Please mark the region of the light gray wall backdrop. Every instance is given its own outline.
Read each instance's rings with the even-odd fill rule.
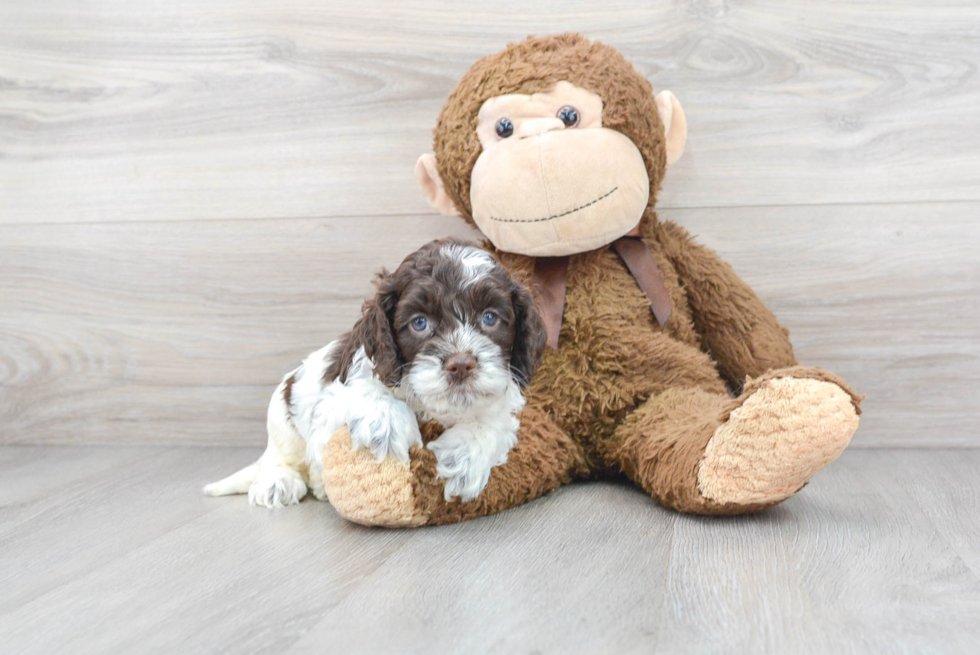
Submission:
[[[431,130],[446,94],[473,61],[531,33],[580,31],[618,47],[657,88],[673,90],[686,109],[690,135],[686,154],[669,173],[660,200],[661,216],[685,225],[732,263],[791,330],[801,362],[831,368],[869,396],[855,446],[980,446],[980,76],[980,11],[975,3],[812,2],[561,2],[531,11],[515,0],[492,3],[239,1],[167,3],[51,0],[0,5],[0,444],[89,443],[164,444],[262,444],[267,399],[278,379],[304,355],[350,327],[377,267],[395,265],[410,251],[434,237],[471,234],[461,221],[435,216],[418,193],[411,171],[416,157],[430,148]]]

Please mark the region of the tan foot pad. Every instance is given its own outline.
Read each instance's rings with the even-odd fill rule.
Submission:
[[[814,473],[838,457],[849,443],[858,426],[859,419],[851,395],[836,384],[818,379],[785,377],[769,380],[743,402],[715,432],[708,444],[698,472],[698,486],[702,495],[718,503],[751,504],[774,503],[789,497],[801,488]]]
[[[365,450],[353,451],[349,433],[345,427],[333,435],[324,450],[323,481],[330,502],[342,516],[349,520],[363,525],[393,527],[413,527],[425,524],[427,519],[417,506],[409,462],[400,462],[390,457],[379,463],[375,461],[370,452]]]

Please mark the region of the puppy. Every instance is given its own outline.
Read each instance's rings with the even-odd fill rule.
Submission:
[[[392,275],[384,271],[376,278],[377,295],[362,308],[362,315],[351,332],[308,356],[298,368],[285,376],[273,395],[268,412],[268,447],[257,462],[204,489],[213,496],[248,492],[250,503],[273,508],[298,503],[310,489],[318,499],[326,498],[322,480],[323,449],[333,433],[347,424],[354,449],[369,449],[379,462],[389,455],[407,461],[411,446],[422,445],[418,421],[437,420],[446,430],[427,446],[436,455],[438,476],[445,480],[445,498],[459,497],[464,503],[477,497],[486,485],[492,468],[504,463],[517,440],[518,414],[525,404],[521,389],[527,385],[544,351],[546,332],[528,290],[516,282],[489,252],[456,239],[431,242],[408,257]]]

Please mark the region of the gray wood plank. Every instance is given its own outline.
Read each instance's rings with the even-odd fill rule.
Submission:
[[[30,516],[50,509],[51,498],[55,492],[71,497],[94,479],[101,479],[120,469],[132,467],[138,460],[158,455],[166,449],[145,446],[105,449],[98,446],[69,446],[20,447],[0,448],[0,536],[14,530],[24,516]]]
[[[278,379],[308,353],[350,329],[371,289],[370,281],[383,264],[393,268],[412,250],[435,237],[470,232],[461,221],[435,217],[388,217],[364,224],[346,219],[47,226],[0,226],[0,409],[0,442],[87,442],[264,444],[264,408]]]
[[[145,449],[149,456],[105,475],[93,459],[91,480],[70,494],[53,484],[43,510],[0,539],[0,574],[5,592],[0,617],[5,653],[305,652],[327,648],[352,652],[603,652],[850,653],[913,652],[974,653],[980,640],[980,580],[967,561],[977,557],[976,523],[958,520],[975,509],[980,487],[975,471],[980,451],[852,450],[818,476],[796,498],[755,517],[699,518],[671,513],[628,485],[586,482],[499,515],[454,526],[398,531],[364,529],[341,520],[327,503],[307,502],[278,512],[249,507],[243,497],[205,498],[199,492],[201,482],[247,461],[254,453],[247,449]],[[110,463],[124,448],[0,447],[0,459],[33,457],[40,470],[59,470],[86,453],[102,452]],[[22,466],[12,477],[14,485],[34,474]]]
[[[63,585],[92,572],[150,541],[214,509],[216,505],[203,502],[188,502],[210,477],[217,478],[232,470],[236,461],[241,466],[258,455],[252,452],[243,460],[228,450],[139,448],[119,449],[96,448],[39,450],[34,468],[24,467],[9,476],[21,484],[33,486],[39,478],[46,483],[46,495],[23,506],[0,511],[0,559],[3,563],[0,583],[6,591],[0,598],[0,612],[9,612]],[[77,467],[77,479],[62,480],[54,475],[71,466]]]
[[[0,432],[0,443],[264,444],[264,414],[269,395],[281,376],[310,351],[350,328],[376,268],[395,265],[411,250],[436,236],[473,234],[461,221],[426,215],[355,220],[350,218],[42,226],[0,226]],[[681,223],[730,261],[792,331],[800,361],[837,371],[869,397],[855,445],[976,445],[980,395],[980,244],[979,203],[668,210],[662,216]]]
[[[279,653],[327,609],[355,589],[361,580],[418,533],[362,529],[341,519],[328,504],[312,501],[279,512],[250,507],[243,496],[213,499],[200,493],[202,483],[233,470],[258,454],[246,449],[175,448],[66,498],[14,534],[0,538],[0,570],[5,591],[0,611],[0,633],[9,652],[145,653],[150,652],[210,653],[230,650]]]
[[[677,515],[653,531],[650,524],[665,512],[629,489],[604,484],[565,489],[547,509],[569,522],[550,532],[531,527],[519,536],[506,535],[504,525],[490,526],[477,542],[463,541],[449,553],[441,553],[435,535],[426,551],[418,541],[401,550],[289,650],[298,654],[329,643],[357,652],[437,652],[674,653],[709,652],[741,653],[914,652],[973,653],[980,640],[980,581],[915,504],[892,471],[896,461],[905,469],[933,456],[930,451],[856,451],[817,477],[806,491],[780,507],[753,517],[709,518]],[[964,484],[974,495],[980,488],[973,475]],[[598,497],[604,499],[601,509],[589,506]]]
[[[883,465],[889,468],[892,478],[906,490],[909,500],[917,505],[975,574],[980,578],[980,484],[976,484],[977,474],[980,469],[980,450],[951,449],[947,450],[930,450],[924,457],[899,451],[885,453],[882,459]]]
[[[478,522],[427,529],[389,559],[307,633],[288,652],[307,653],[327,643],[344,652],[567,653],[622,653],[648,640],[661,629],[656,618],[663,613],[675,515],[658,507],[643,492],[620,485],[597,483],[562,489],[550,497]]]
[[[974,653],[980,641],[980,580],[912,499],[903,472],[937,456],[930,450],[883,451],[853,450],[814,477],[810,485],[797,496],[770,511],[736,520],[679,516],[674,534],[667,606],[657,652],[673,653],[700,652],[757,653],[903,652]],[[947,471],[946,481],[971,488],[973,495],[980,489],[976,476],[951,478]]]
[[[427,0],[409,5],[388,0],[352,3],[260,2],[78,3],[58,0],[44,3],[4,2],[0,11],[0,171],[0,222],[28,223],[297,217],[420,213],[427,210],[411,176],[415,158],[428,148],[437,113],[456,80],[474,60],[528,34],[580,30],[620,48],[658,88],[671,88],[687,108],[690,130],[689,150],[667,179],[660,206],[681,207],[980,199],[980,78],[976,74],[976,33],[980,26],[977,3],[816,2],[677,3],[619,0],[613,3],[505,2],[486,8]]]

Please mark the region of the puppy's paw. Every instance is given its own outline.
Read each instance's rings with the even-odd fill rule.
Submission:
[[[323,481],[322,456],[321,460],[309,463],[309,474],[308,489],[318,501],[328,501],[327,495],[325,490]]]
[[[285,506],[297,504],[307,494],[307,486],[299,473],[295,470],[281,467],[277,467],[260,472],[259,476],[249,489],[249,504],[272,508],[280,508]]]
[[[361,407],[353,408],[348,412],[348,424],[354,449],[368,449],[379,463],[390,455],[401,461],[408,461],[410,449],[415,445],[422,446],[421,435],[415,413],[402,401],[389,394],[386,398],[379,398],[372,404],[364,403]]]
[[[435,454],[437,462],[437,477],[445,480],[444,496],[447,501],[458,496],[462,502],[467,502],[478,497],[488,483],[491,470],[499,459],[482,447],[476,430],[465,424],[459,424],[447,430],[436,440],[429,443],[427,447]],[[506,461],[506,454],[502,460]]]

